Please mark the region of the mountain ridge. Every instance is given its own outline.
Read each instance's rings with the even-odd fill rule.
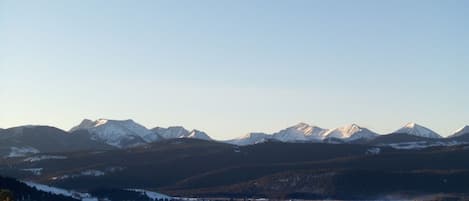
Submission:
[[[469,127],[465,126],[457,130],[453,135],[443,138],[435,132],[425,127],[415,123],[409,123],[389,135],[380,134],[354,123],[331,129],[327,129],[301,122],[270,134],[262,132],[251,132],[237,138],[226,140],[216,140],[204,132],[197,129],[188,130],[182,126],[156,127],[149,129],[131,119],[122,120],[102,119],[93,120],[83,119],[80,123],[67,131],[51,126],[26,125],[13,127],[6,129],[0,129],[0,139],[4,139],[0,146],[0,154],[10,156],[33,154],[39,152],[96,149],[125,148],[138,146],[162,140],[181,138],[190,138],[221,142],[241,146],[257,144],[272,141],[291,143],[299,142],[306,143],[376,143],[380,142],[407,143],[415,143],[411,140],[426,141],[429,146],[451,145],[453,140],[457,143],[469,141],[465,134],[469,131]],[[419,137],[415,138],[395,135],[399,133]]]

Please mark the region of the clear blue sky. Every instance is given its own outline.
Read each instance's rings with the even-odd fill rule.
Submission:
[[[200,1],[89,1],[35,1],[0,0],[0,127],[4,128],[24,124],[46,124],[68,129],[84,118],[133,119],[148,127],[178,125],[201,129],[218,139],[232,138],[253,131],[273,132],[301,121],[328,128],[357,123],[383,133],[390,132],[410,121],[417,122],[445,135],[469,122],[469,1],[441,0],[363,1],[315,0],[295,1],[250,0],[230,1],[226,0]]]

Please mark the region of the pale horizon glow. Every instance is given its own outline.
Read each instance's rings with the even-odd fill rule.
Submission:
[[[301,122],[325,128],[333,128],[354,123],[380,133],[390,133],[410,122],[416,122],[446,137],[469,122],[469,83],[469,2],[461,0],[444,1],[420,0],[375,1],[369,0],[347,1],[312,1],[304,0],[282,1],[217,1],[213,0],[191,1],[91,1],[26,1],[0,0],[0,129],[22,125],[48,125],[68,130],[84,119],[132,119],[148,128],[178,126],[205,131],[215,139],[226,139],[238,137],[250,132],[272,133]]]

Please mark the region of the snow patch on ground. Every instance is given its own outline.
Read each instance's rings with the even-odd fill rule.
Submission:
[[[82,171],[80,174],[84,176],[101,176],[105,175],[105,172],[98,170],[85,170],[87,171]]]
[[[385,145],[383,146],[389,146],[395,149],[421,149],[430,147],[445,146],[451,146],[467,144],[467,142],[449,141],[445,142],[441,141],[433,142],[419,141],[415,141],[417,142],[409,142],[397,143],[393,143]]]
[[[35,188],[40,191],[47,192],[58,195],[62,195],[65,196],[70,197],[84,201],[98,201],[98,199],[94,197],[87,193],[82,193],[74,191],[62,189],[45,185],[32,182],[22,182],[29,186],[33,188]]]
[[[146,195],[149,198],[154,200],[161,199],[167,199],[169,200],[173,198],[167,195],[162,194],[154,192],[141,189],[126,189],[126,190],[142,193],[142,195]]]
[[[32,147],[10,147],[10,153],[5,157],[23,157],[32,154],[36,154],[40,152],[40,151]]]
[[[32,173],[34,175],[38,176],[42,174],[42,172],[43,168],[28,168],[24,169],[20,169],[23,171],[26,171]]]
[[[109,167],[105,169],[105,172],[107,172],[111,173],[121,171],[125,169],[125,167],[116,166],[114,167]]]
[[[85,176],[92,176],[97,177],[106,175],[107,173],[111,173],[121,171],[125,169],[124,167],[109,167],[104,170],[100,170],[92,169],[81,171],[80,173],[76,174],[72,174],[59,176],[55,176],[50,178],[52,180],[59,180],[70,179]]]
[[[373,148],[369,148],[366,152],[366,154],[372,155],[376,155],[380,154],[381,150],[380,148],[374,147]]]
[[[35,162],[45,160],[50,160],[54,159],[56,160],[67,159],[67,157],[66,156],[62,156],[46,155],[40,155],[42,156],[37,156],[25,158],[23,161],[28,162]]]

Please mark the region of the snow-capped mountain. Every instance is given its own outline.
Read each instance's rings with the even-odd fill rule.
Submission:
[[[166,139],[171,139],[180,138],[184,136],[188,136],[189,135],[189,131],[183,127],[181,126],[173,126],[171,127],[165,128],[161,127],[157,127],[152,129],[151,130],[155,132],[163,138]]]
[[[240,146],[256,144],[265,142],[273,137],[274,136],[263,133],[249,133],[245,135],[231,140],[226,141],[227,143],[232,144],[238,145]]]
[[[123,148],[136,146],[153,142],[164,139],[190,138],[206,140],[213,140],[209,135],[199,130],[188,130],[181,126],[174,126],[166,128],[161,127],[157,127],[150,130],[132,120],[120,120],[100,119],[93,121],[85,118],[80,124],[72,128],[67,132],[53,127],[43,126],[22,126],[5,129],[0,129],[0,155],[8,156],[29,155],[39,152],[73,151],[80,150],[105,149]],[[429,129],[415,123],[409,123],[389,135],[383,136],[356,124],[352,124],[332,129],[326,129],[304,123],[300,123],[281,130],[272,134],[257,132],[249,133],[241,137],[225,141],[227,143],[239,145],[248,145],[261,143],[269,141],[292,142],[332,142],[337,143],[350,142],[363,143],[362,139],[366,139],[368,144],[374,142],[381,144],[412,141],[419,140],[424,141],[427,139],[415,139],[418,138],[428,138],[432,140],[443,138],[435,132]],[[459,129],[451,136],[451,140],[469,142],[469,129],[469,125]],[[367,141],[376,140],[371,142]]]
[[[273,138],[280,141],[285,142],[306,141],[314,141],[314,140],[318,141],[323,139],[325,134],[327,130],[319,127],[308,125],[310,124],[303,123],[299,123],[299,124],[289,127],[278,132],[273,134]]]
[[[432,138],[441,138],[441,136],[435,132],[427,128],[422,126],[415,123],[408,123],[403,127],[395,131],[394,133],[400,133],[412,135],[421,137]]]
[[[117,147],[124,147],[133,146],[144,143],[152,142],[158,140],[159,136],[154,133],[143,126],[137,123],[132,120],[118,120],[100,119],[93,121],[85,119],[79,125],[72,128],[70,132],[82,130],[86,130],[92,135],[92,139],[95,140],[104,142],[107,144]]]
[[[185,138],[189,138],[207,140],[213,140],[206,133],[198,130],[193,129],[195,130],[190,131],[181,126],[175,126],[166,128],[161,127],[157,127],[152,129],[153,132],[165,139]]]
[[[271,135],[263,133],[248,133],[247,135],[234,139],[226,141],[231,144],[242,145],[246,145],[255,144],[267,141],[271,139],[276,140],[283,142],[318,142],[322,141],[326,139],[339,139],[347,141],[351,141],[361,139],[370,139],[378,136],[378,134],[367,129],[359,126],[355,124],[348,125],[334,129],[325,129],[320,127],[314,126],[304,123],[299,123],[295,125],[279,131]]]
[[[469,125],[467,125],[457,130],[451,135],[448,137],[452,138],[450,137],[456,137],[461,136],[467,134],[469,134]]]
[[[344,139],[347,141],[351,141],[361,139],[370,139],[375,137],[379,135],[378,134],[373,132],[366,128],[361,127],[356,124],[352,124],[344,126],[334,129],[332,129],[328,131],[324,134],[327,138],[333,138]]]
[[[200,139],[205,140],[212,140],[210,136],[208,136],[205,132],[194,129],[193,129],[186,138]]]

